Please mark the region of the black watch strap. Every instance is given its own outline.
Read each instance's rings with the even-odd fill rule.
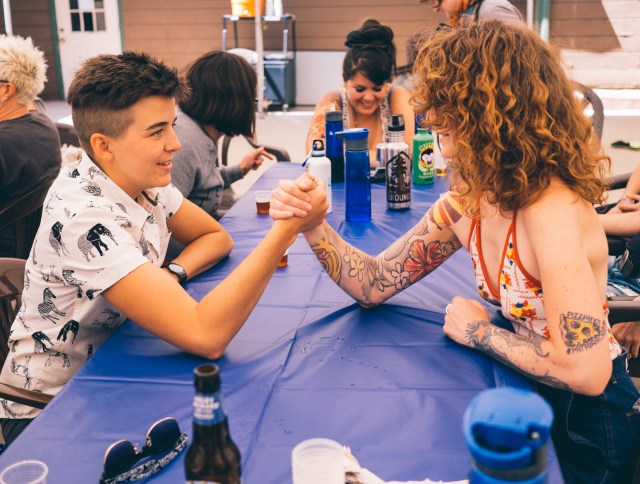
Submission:
[[[184,284],[187,280],[188,276],[184,268],[180,265],[173,262],[171,262],[161,266],[166,269],[170,272],[174,274],[178,277],[180,284]]]

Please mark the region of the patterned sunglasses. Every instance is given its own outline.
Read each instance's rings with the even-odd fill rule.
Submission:
[[[187,435],[181,431],[176,419],[168,417],[155,422],[148,430],[144,447],[138,453],[138,448],[128,440],[120,440],[110,445],[107,450],[104,457],[104,470],[100,480],[100,484],[112,484],[137,480],[147,478],[156,473],[170,463],[185,448],[187,441]],[[164,456],[147,460],[134,468],[131,467],[142,459],[167,452]]]

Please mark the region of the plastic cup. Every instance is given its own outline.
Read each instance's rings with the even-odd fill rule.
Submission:
[[[288,265],[288,257],[289,249],[287,249],[283,255],[280,262],[279,261],[278,267],[284,267]]]
[[[3,470],[0,474],[0,484],[45,484],[48,472],[48,468],[46,464],[40,461],[34,460],[24,460],[13,464]]]
[[[268,214],[269,212],[271,196],[271,191],[267,190],[259,190],[255,192],[255,197],[257,213],[262,214]]]
[[[339,443],[329,439],[319,438],[315,438],[306,440],[295,446],[292,452],[292,470],[293,484],[344,484],[345,478],[343,450]]]

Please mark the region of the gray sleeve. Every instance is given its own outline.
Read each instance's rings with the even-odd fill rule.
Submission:
[[[525,23],[520,12],[516,7],[506,0],[484,0],[480,8],[479,15],[479,20],[485,21],[486,20],[499,20],[505,22]]]
[[[235,166],[220,167],[220,172],[224,181],[224,188],[228,188],[232,183],[244,177],[241,167],[238,165],[233,165]]]
[[[193,161],[197,156],[197,152],[190,148],[189,144],[184,143],[179,151],[175,152],[173,158],[173,164],[171,172],[171,181],[174,186],[179,189],[182,194],[188,198],[193,190],[196,177],[197,167],[201,165]]]

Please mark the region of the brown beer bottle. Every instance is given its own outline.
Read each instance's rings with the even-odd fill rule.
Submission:
[[[241,454],[229,435],[228,420],[224,411],[221,396],[221,387],[219,369],[217,365],[208,364],[199,366],[194,371],[195,383],[194,411],[192,440],[185,457],[185,467],[186,483],[191,484],[241,484]]]

